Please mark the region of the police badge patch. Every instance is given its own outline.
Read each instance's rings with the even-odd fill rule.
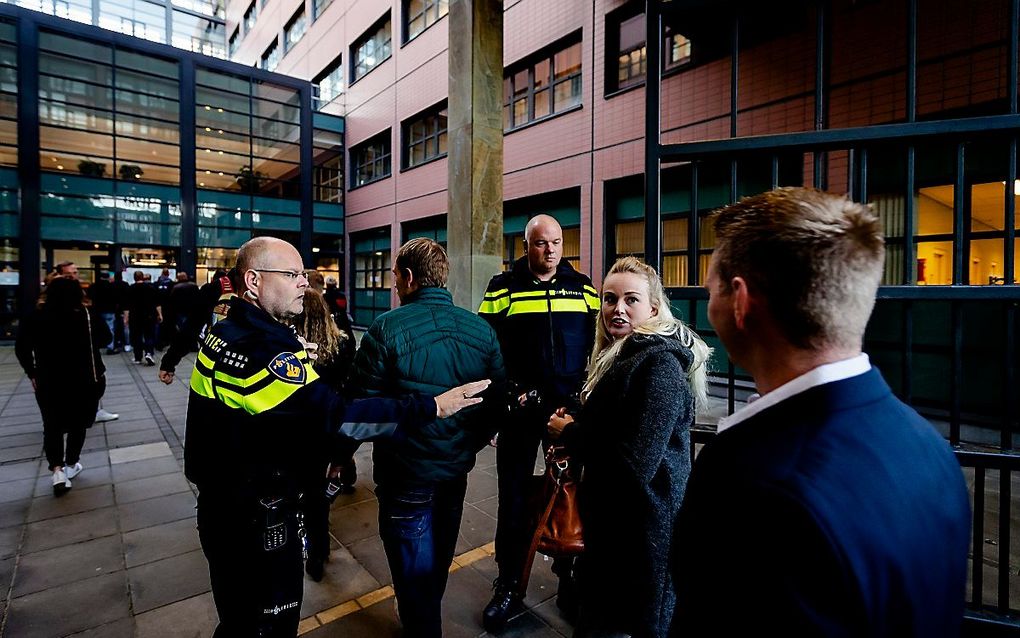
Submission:
[[[304,384],[306,379],[306,371],[304,366],[297,358],[294,353],[285,352],[276,356],[269,365],[268,370],[275,376],[281,380],[290,383],[299,384]]]

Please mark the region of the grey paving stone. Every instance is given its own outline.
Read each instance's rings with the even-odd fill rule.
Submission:
[[[121,530],[125,532],[183,519],[195,516],[195,506],[196,500],[191,491],[118,506],[118,510],[121,522]]]
[[[505,629],[498,634],[500,638],[561,638],[565,635],[556,631],[547,625],[534,614],[530,610],[510,620]],[[573,635],[570,631],[566,636]]]
[[[123,433],[142,430],[153,429],[158,429],[154,418],[150,417],[148,418],[128,420],[120,419],[114,421],[110,421],[106,423],[108,433],[112,434]]]
[[[9,557],[11,558],[0,559],[0,586],[3,592],[7,592],[12,580],[15,561],[15,557]],[[7,598],[5,594],[3,598]]]
[[[0,559],[11,557],[16,553],[22,540],[23,532],[21,526],[11,526],[13,527],[0,528]]]
[[[394,609],[393,599],[387,599],[360,611],[346,616],[324,626],[304,634],[301,638],[337,638],[360,637],[383,638],[400,638],[402,634]]]
[[[39,461],[30,461],[28,462],[14,463],[0,466],[0,483],[30,478],[37,476]]]
[[[30,636],[34,638],[53,638],[70,635],[88,629],[105,625],[129,616],[130,612],[127,591],[126,572],[121,571],[71,583],[15,599],[10,602],[5,633],[10,636]]]
[[[463,512],[456,552],[458,554],[465,552],[490,542],[495,539],[496,520],[472,505],[465,504]]]
[[[341,547],[331,553],[330,562],[326,565],[323,581],[316,583],[306,576],[304,583],[304,595],[301,616],[305,617],[378,589],[381,585],[345,548]]]
[[[42,431],[42,424],[41,420],[24,420],[19,424],[8,423],[6,417],[0,416],[0,421],[4,421],[4,425],[0,426],[0,432],[4,435],[9,435],[22,434]],[[1,397],[3,392],[0,392]]]
[[[156,428],[150,428],[148,429],[110,434],[107,437],[107,443],[110,448],[122,448],[144,444],[157,443],[165,441],[161,432]]]
[[[344,545],[378,534],[378,509],[377,502],[373,499],[345,507],[334,507],[330,514],[330,530]]]
[[[33,499],[28,521],[32,522],[64,516],[71,514],[103,508],[114,504],[112,486],[104,485],[90,488],[73,489],[62,497],[43,496]]]
[[[21,500],[32,497],[36,480],[33,478],[28,478],[0,483],[0,502],[9,502]]]
[[[141,478],[117,483],[115,493],[118,504],[123,504],[187,491],[191,488],[182,473],[169,473],[160,475]]]
[[[52,548],[69,545],[116,534],[118,530],[116,511],[113,506],[28,524],[25,530],[25,539],[21,554],[27,554]]]
[[[471,471],[468,476],[468,486],[465,499],[465,503],[475,503],[482,500],[493,497],[497,494],[497,481],[495,477],[480,471]]]
[[[482,469],[486,468],[495,467],[496,463],[496,448],[487,445],[479,451],[476,457],[476,468]]]
[[[121,539],[117,536],[109,536],[76,544],[59,547],[21,556],[12,597],[18,597],[55,587],[63,583],[87,579],[100,574],[123,570],[123,553]]]
[[[444,636],[476,636],[483,632],[481,624],[481,613],[491,596],[490,584],[478,572],[467,569],[460,569],[450,575],[444,597],[447,602],[442,609]]]
[[[27,500],[5,503],[0,503],[0,528],[4,528],[12,526],[20,526],[24,524],[27,514],[31,507],[32,502],[29,498]]]
[[[139,566],[128,570],[133,611],[135,615],[206,592],[210,591],[208,566],[201,551],[194,551],[188,553]]]
[[[43,434],[41,430],[33,432],[14,434],[8,434],[0,430],[0,448],[33,445],[41,446],[43,442]]]
[[[171,455],[162,457],[131,462],[115,464],[111,467],[114,482],[118,484],[124,482],[146,477],[172,473],[178,473],[182,471],[181,465]]]
[[[69,638],[133,638],[135,631],[135,621],[133,617],[128,617],[103,625],[77,633],[72,634]]]
[[[382,585],[392,584],[392,577],[387,560],[381,538],[377,535],[347,545],[350,552],[365,569]]]
[[[42,444],[36,445],[28,445],[18,446],[0,449],[0,462],[23,461],[38,458],[42,455]]]
[[[172,454],[168,445],[164,442],[146,444],[116,449],[109,452],[109,456],[111,464],[115,464],[167,456]]]
[[[498,519],[498,496],[493,496],[493,497],[474,503],[473,505],[494,519]]]
[[[566,636],[572,635],[574,627],[561,610],[557,607],[555,596],[554,596],[532,608],[531,612],[551,628],[555,631]]]
[[[128,569],[147,563],[190,552],[200,548],[196,519],[188,518],[179,521],[148,527],[123,534],[125,561]]]
[[[87,466],[83,458],[83,471],[72,480],[73,489],[82,489],[104,485],[111,483],[112,479],[109,465]],[[34,496],[43,496],[52,495],[52,476],[48,471],[45,475],[41,476],[36,479]]]
[[[80,460],[84,467],[93,469],[101,467],[105,467],[109,465],[109,459],[107,451],[104,448],[99,450],[85,452],[81,455]],[[38,475],[50,477],[51,473],[44,458],[40,465]]]
[[[143,613],[135,617],[136,631],[135,638],[198,638],[211,636],[218,622],[218,618],[211,593],[205,593]]]

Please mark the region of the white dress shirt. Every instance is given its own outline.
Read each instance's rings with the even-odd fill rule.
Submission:
[[[816,386],[846,379],[866,373],[871,367],[868,355],[863,353],[854,357],[819,366],[795,378],[772,391],[754,400],[744,407],[730,415],[719,420],[717,430],[721,432],[758,414],[764,410]]]

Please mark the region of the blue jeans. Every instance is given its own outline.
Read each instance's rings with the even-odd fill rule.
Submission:
[[[103,319],[110,331],[111,339],[109,343],[104,346],[101,344],[96,344],[97,347],[104,347],[109,350],[114,349],[115,339],[114,337],[115,333],[115,326],[114,324],[115,314],[111,312],[100,313],[101,318]]]
[[[457,542],[467,484],[466,475],[462,477],[425,486],[395,485],[378,485],[380,533],[391,572],[400,617],[406,637],[442,637],[441,604]]]

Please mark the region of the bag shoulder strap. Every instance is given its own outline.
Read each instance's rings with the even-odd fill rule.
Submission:
[[[95,348],[93,339],[90,314],[88,308],[84,307],[89,338],[89,345],[88,354],[90,361],[94,382],[98,384],[98,376],[95,361]]]

